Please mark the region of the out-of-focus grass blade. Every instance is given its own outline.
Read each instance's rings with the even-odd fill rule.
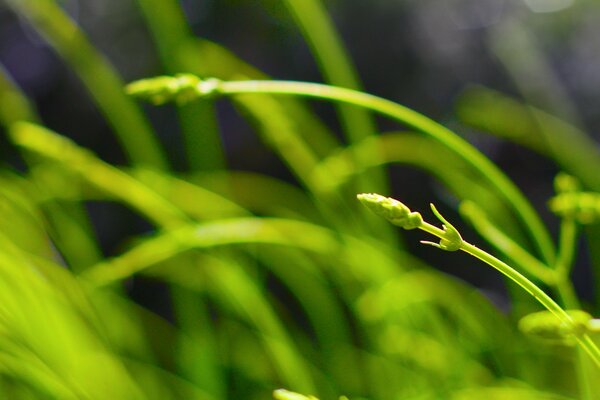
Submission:
[[[215,325],[211,319],[211,312],[205,300],[187,286],[170,285],[171,298],[174,304],[174,312],[182,338],[176,341],[175,360],[182,376],[200,387],[216,399],[225,399],[227,382],[218,351],[217,334]],[[192,257],[187,257],[185,261],[186,266],[195,261]],[[188,275],[185,280],[199,281]],[[174,263],[167,263],[167,267],[175,267]],[[169,279],[163,279],[167,282],[172,283]]]
[[[79,196],[74,195],[78,192],[79,181],[74,173],[53,162],[40,162],[33,157],[31,157],[29,176],[27,187],[32,200],[33,198],[45,216],[46,228],[54,243],[70,268],[77,272],[98,262],[102,257],[88,216]]]
[[[57,290],[33,268],[30,260],[7,240],[2,234],[0,240],[0,331],[0,358],[7,362],[14,362],[6,366],[8,375],[13,375],[16,380],[35,389],[40,395],[44,394],[51,398],[82,398],[99,399],[107,397],[119,398],[144,399],[143,391],[139,388],[119,359],[80,313],[80,308],[69,302],[62,292]]]
[[[356,392],[361,392],[360,376],[362,368],[353,345],[351,323],[347,319],[342,305],[338,297],[343,293],[338,293],[334,286],[335,277],[344,275],[335,271],[329,271],[316,260],[299,250],[295,251],[289,248],[280,248],[272,246],[259,249],[255,254],[258,260],[268,268],[282,283],[288,287],[304,310],[314,332],[318,345],[311,342],[311,349],[315,352],[310,359],[317,359],[320,366],[333,378],[329,378],[330,384],[346,390],[350,389]],[[283,264],[280,260],[287,260]]]
[[[39,121],[39,117],[27,98],[12,80],[5,69],[0,64],[0,125],[9,126],[13,123],[22,120],[34,122]]]
[[[341,344],[349,342],[350,333],[344,333],[343,322],[339,320],[344,313],[335,304],[327,287],[323,287],[324,281],[322,274],[310,259],[299,251],[292,255],[289,250],[278,252],[276,248],[250,252],[255,257],[286,284],[297,297],[311,320],[323,347],[321,352],[334,353]],[[256,174],[246,173],[221,172],[215,173],[194,174],[199,177],[193,180],[218,192],[228,192],[237,200],[237,194],[243,198],[250,197],[253,210],[274,216],[287,216],[291,214],[295,217],[306,208],[314,208],[302,191],[283,182]],[[228,208],[228,199],[213,195],[206,197],[208,191],[191,183],[151,171],[133,171],[135,176],[148,183],[152,182],[154,189],[190,215],[198,219],[213,219],[220,214],[224,217],[248,215],[247,211],[236,205]],[[190,263],[181,261],[169,263],[160,270],[159,277],[183,286],[198,284],[198,280],[189,278],[197,273],[196,268],[182,270],[182,265]],[[303,267],[295,265],[303,261]],[[248,201],[243,201],[242,205],[247,206]],[[344,375],[340,370],[339,376]],[[283,258],[288,261],[282,263]]]
[[[213,247],[227,244],[255,242],[288,245],[325,252],[337,249],[339,245],[326,229],[314,226],[314,231],[310,229],[311,225],[292,220],[288,221],[291,225],[285,230],[286,234],[269,224],[270,219],[254,218],[238,218],[205,223],[197,227],[191,226],[165,233],[156,237],[137,246],[115,259],[104,262],[84,273],[83,277],[97,285],[104,285],[114,281],[124,279],[156,263],[170,258],[177,254],[195,248]],[[305,228],[309,235],[301,234],[298,230],[294,235],[294,229]],[[295,240],[290,240],[290,234],[296,236]]]
[[[106,338],[120,354],[126,354],[127,358],[122,360],[142,386],[148,391],[153,393],[153,398],[166,398],[160,394],[168,390],[167,398],[190,398],[202,400],[221,398],[202,386],[188,376],[178,376],[173,373],[173,363],[181,363],[180,359],[174,359],[174,348],[190,351],[190,355],[198,355],[197,348],[203,348],[208,344],[196,342],[197,337],[193,337],[189,335],[152,312],[115,293],[111,290],[97,290],[92,292],[91,300],[100,320]],[[208,369],[202,369],[199,373],[206,374],[206,379],[211,376]],[[220,381],[211,383],[218,386]],[[205,325],[203,332],[209,331]]]
[[[338,229],[346,231],[360,227],[364,220],[353,220],[350,224],[348,216],[353,215],[352,208],[348,203],[350,196],[345,197],[337,192],[329,192],[325,197],[322,188],[327,185],[327,174],[319,175],[311,173],[318,163],[318,158],[300,134],[296,123],[274,97],[262,95],[240,95],[235,97],[235,102],[239,105],[253,117],[257,123],[258,129],[264,141],[280,155],[283,160],[298,179],[308,190],[315,197],[316,203],[330,222]],[[388,227],[380,231],[374,231],[375,235],[384,232],[389,232]],[[345,208],[347,216],[343,216],[340,211],[341,207]],[[353,207],[355,202],[351,202]]]
[[[283,2],[294,18],[313,53],[327,82],[332,85],[360,90],[360,85],[357,74],[353,67],[349,57],[325,9],[319,0],[284,0]],[[375,133],[374,122],[366,111],[352,107],[341,105],[340,114],[345,126],[348,136],[352,143],[359,141]]]
[[[251,250],[252,255],[269,271],[291,290],[312,324],[318,345],[311,341],[311,357],[305,356],[311,360],[318,359],[317,363],[329,373],[335,375],[336,379],[330,384],[338,383],[345,387],[356,386],[356,382],[345,382],[344,378],[349,375],[356,376],[354,369],[361,368],[357,361],[355,365],[340,364],[339,359],[343,352],[346,360],[352,359],[350,328],[344,318],[345,314],[324,274],[311,258],[299,251],[292,251],[288,248],[280,249],[274,247],[264,248]],[[210,273],[209,268],[220,268],[212,261],[218,258],[214,255],[209,256],[195,252],[188,255],[179,255],[165,263],[160,263],[142,272],[147,275],[193,290],[203,293],[211,290],[211,280],[205,276]],[[255,278],[245,273],[249,281],[244,285],[253,285],[260,291]],[[219,259],[221,264],[229,261],[220,254]],[[230,300],[220,298],[221,302]],[[244,268],[241,263],[237,268]],[[261,302],[269,301],[266,297]],[[237,264],[235,259],[231,265]]]
[[[311,368],[303,358],[283,326],[281,318],[277,316],[275,312],[253,279],[245,273],[240,265],[222,262],[221,259],[213,258],[211,262],[204,266],[204,273],[210,283],[208,287],[210,291],[214,291],[220,302],[224,302],[230,307],[256,327],[259,337],[263,343],[267,352],[275,364],[276,373],[280,376],[283,382],[291,387],[302,388],[301,390],[314,391],[315,387],[310,372]],[[205,258],[203,264],[207,262]]]
[[[50,240],[44,231],[46,228],[53,242],[67,260],[69,265],[76,270],[83,266],[91,265],[98,262],[100,258],[99,252],[93,237],[89,236],[91,231],[90,227],[81,225],[87,223],[87,216],[79,213],[83,211],[76,203],[69,209],[63,208],[64,202],[48,202],[40,199],[43,188],[23,178],[7,173],[0,177],[0,202],[5,208],[5,215],[0,224],[6,224],[5,232],[12,231],[11,237],[17,246],[36,246],[36,248],[23,248],[29,252],[48,259],[52,259],[57,257],[55,250],[51,248]],[[18,219],[11,218],[14,214],[17,218],[16,212],[20,213]],[[42,209],[37,209],[40,204]]]
[[[166,227],[180,225],[188,220],[186,216],[178,209],[141,183],[118,169],[102,162],[89,151],[77,146],[71,141],[40,126],[20,121],[12,126],[10,133],[14,143],[30,151],[59,163],[76,173],[100,190],[118,199],[126,199],[126,203],[136,208],[158,225]]]
[[[349,57],[325,9],[320,0],[285,0],[284,3],[296,21],[302,33],[310,47],[328,84],[355,89],[361,89],[357,74],[353,67]],[[376,129],[374,121],[368,112],[360,108],[344,105],[339,105],[338,110],[347,136],[351,144],[356,143],[368,137],[376,134]],[[378,192],[385,191],[386,185],[384,175],[380,169],[370,171],[360,183],[364,190]],[[373,152],[362,156],[372,159],[380,157],[379,152]]]
[[[16,176],[5,173],[0,176],[0,208],[2,211],[2,218],[0,218],[0,232],[10,232],[10,238],[13,243],[24,251],[42,258],[49,259],[53,259],[56,255],[52,249],[52,245],[48,237],[44,231],[44,224],[43,217],[32,201],[32,193],[25,180]]]
[[[571,397],[554,394],[525,387],[514,387],[507,386],[503,387],[475,387],[462,390],[454,394],[451,400],[479,400],[484,398],[490,400],[575,400],[575,398]]]
[[[106,261],[87,271],[83,275],[86,279],[98,285],[103,285],[126,278],[156,263],[193,248],[207,248],[226,245],[252,243],[288,246],[299,248],[327,256],[335,256],[338,261],[348,264],[347,272],[364,281],[382,281],[391,276],[398,266],[389,256],[367,242],[350,237],[343,238],[347,242],[342,248],[337,235],[334,231],[312,224],[295,220],[268,218],[236,218],[209,222],[196,226],[188,226],[161,234],[142,243],[126,253],[114,259]],[[370,265],[364,264],[366,258],[372,260]]]
[[[202,39],[197,39],[188,42],[179,49],[179,56],[187,70],[195,70],[201,66],[203,70],[198,72],[198,76],[213,77],[225,80],[240,79],[268,79],[266,75],[241,60],[228,50],[212,42]],[[303,139],[310,147],[314,153],[320,157],[327,155],[330,151],[340,144],[334,135],[326,128],[324,124],[313,115],[302,102],[297,99],[287,98],[278,98],[279,105],[285,112],[287,118],[293,120],[298,132],[301,132]]]
[[[600,151],[597,144],[588,135],[569,123],[543,111],[515,100],[498,92],[486,88],[477,87],[466,90],[457,100],[457,112],[460,119],[465,123],[483,131],[515,142],[530,148],[537,152],[553,159],[566,171],[580,179],[584,185],[593,190],[600,190],[600,174],[595,173],[600,167]]]
[[[200,74],[203,70],[201,57],[195,58],[193,63],[183,61],[177,54],[180,48],[194,37],[178,2],[173,0],[162,0],[158,2],[150,0],[136,0],[143,14],[157,46],[162,63],[169,74],[184,72]],[[224,156],[218,129],[213,102],[207,98],[203,100],[177,106],[184,142],[184,146],[191,170],[205,170],[222,169],[224,165]]]
[[[226,182],[221,193],[205,189],[202,185],[197,185],[189,181],[153,170],[143,169],[135,169],[131,171],[132,177],[138,180],[154,190],[168,201],[191,217],[196,220],[218,219],[227,217],[244,216],[250,215],[245,208],[225,196],[229,192]]]
[[[257,121],[264,141],[278,153],[295,174],[297,178],[313,192],[318,193],[319,182],[308,181],[309,173],[317,162],[317,158],[298,131],[298,127],[281,106],[277,100],[270,96],[235,96],[236,102],[243,106]]]
[[[229,170],[202,174],[195,174],[187,178],[192,182],[223,196],[228,195],[240,205],[246,209],[256,214],[290,218],[305,219],[316,223],[323,222],[323,218],[318,211],[308,194],[297,187],[284,181],[264,175],[250,172]]]
[[[518,225],[508,207],[494,195],[494,189],[487,187],[479,172],[472,169],[460,158],[435,141],[418,134],[408,132],[392,133],[366,139],[350,148],[343,148],[321,162],[318,167],[314,169],[313,173],[328,177],[326,190],[337,191],[342,186],[355,174],[364,169],[370,168],[374,165],[402,163],[423,169],[438,179],[460,199],[470,199],[486,206],[486,211],[492,220],[515,240],[527,245],[524,233],[518,229]],[[351,154],[374,151],[380,151],[382,157],[378,159],[368,159],[362,164],[357,164]]]
[[[95,50],[78,26],[67,16],[53,0],[8,0],[7,4],[18,13],[28,19],[32,24],[49,42],[79,76],[107,119],[112,125],[125,151],[134,163],[164,169],[168,166],[159,144],[138,107],[124,94],[123,89],[124,84],[106,59]]]
[[[59,202],[45,202],[45,208],[50,224],[53,228],[51,234],[56,244],[71,266],[84,266],[96,263],[99,259],[100,252],[97,247],[88,219],[80,205],[70,201],[67,207]],[[13,123],[20,121],[38,122],[39,118],[33,106],[21,90],[11,80],[0,65],[0,124],[9,129]],[[45,187],[42,182],[37,181],[34,176],[34,182],[33,186],[38,185],[37,189],[43,191]],[[23,183],[22,187],[28,186],[30,190],[32,185]],[[30,192],[31,198],[39,198]],[[60,240],[67,237],[69,240]],[[38,168],[40,170],[47,166]]]

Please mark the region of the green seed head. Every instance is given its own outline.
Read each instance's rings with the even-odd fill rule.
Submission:
[[[204,97],[217,93],[219,81],[214,79],[203,80],[196,76],[191,74],[179,74],[174,76],[161,76],[135,81],[126,86],[126,92],[130,95],[150,102],[156,105],[164,104],[168,102],[175,102],[179,104],[184,104],[194,100],[200,97]]]
[[[394,199],[376,194],[370,193],[372,194],[360,194],[356,196],[365,206],[375,213],[385,218],[395,225],[399,226],[407,230],[415,229],[419,227],[423,224],[422,216],[417,212],[413,212],[406,206],[402,203]]]

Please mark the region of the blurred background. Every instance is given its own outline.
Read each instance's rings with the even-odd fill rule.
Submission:
[[[481,85],[515,97],[569,121],[597,138],[600,119],[600,13],[600,3],[593,0],[426,0],[411,1],[380,0],[358,2],[325,1],[366,91],[408,106],[461,133],[503,168],[535,203],[550,225],[556,226],[556,219],[546,212],[544,204],[552,194],[552,179],[557,171],[554,163],[521,146],[480,133],[478,128],[486,122],[471,120],[457,110],[461,93],[475,85]],[[125,159],[107,124],[78,79],[28,23],[0,4],[0,62],[19,86],[31,97],[48,127],[71,137],[110,163],[124,164]],[[223,45],[244,60],[274,78],[319,82],[323,79],[306,43],[285,6],[280,1],[208,0],[182,0],[181,4],[195,35]],[[133,0],[63,0],[61,5],[89,36],[91,41],[116,67],[126,81],[163,73],[153,41]],[[223,101],[218,106],[227,162],[229,168],[261,172],[289,180],[294,180],[272,151],[264,146],[246,123]],[[391,173],[393,192],[411,204],[422,205],[439,196],[452,203],[427,174],[405,167],[393,167]],[[174,165],[180,170],[185,169],[183,144],[179,135],[174,107],[145,107]],[[102,210],[107,205],[95,205],[94,214],[104,248],[110,254],[122,239],[113,232],[118,227],[126,233],[130,226],[119,212]],[[492,271],[472,273],[460,267],[449,270],[482,287],[497,291],[499,279]],[[335,130],[339,131],[333,110],[329,105],[315,104],[315,108]],[[587,294],[588,273],[582,269],[577,285]],[[383,119],[379,124],[380,131],[402,128]],[[15,153],[4,143],[1,150],[6,161],[12,159]]]
[[[600,141],[600,2],[593,0],[388,0],[356,1],[327,0],[322,2],[347,50],[363,90],[407,106],[452,129],[490,157],[525,192],[556,238],[560,220],[546,209],[547,200],[554,195],[553,180],[560,167],[580,165],[558,154],[578,155],[568,149],[573,128]],[[419,244],[422,234],[407,233],[406,248],[437,269],[459,279],[443,280],[413,259],[408,270],[393,269],[394,284],[424,288],[425,301],[418,299],[399,311],[396,302],[401,295],[389,289],[385,279],[361,281],[341,263],[293,253],[295,263],[309,265],[307,276],[324,266],[326,278],[318,282],[339,306],[352,334],[327,356],[311,353],[315,337],[301,308],[313,300],[325,338],[330,329],[330,317],[293,277],[287,281],[261,264],[276,268],[290,254],[264,251],[273,258],[245,248],[228,261],[248,276],[249,287],[267,288],[264,303],[300,345],[296,351],[318,367],[331,355],[332,368],[315,369],[316,381],[331,393],[347,389],[361,394],[362,363],[346,375],[346,352],[358,355],[373,375],[364,379],[382,399],[390,396],[379,385],[388,378],[377,371],[401,372],[408,383],[415,363],[428,372],[412,389],[396,382],[398,396],[413,389],[416,395],[425,388],[439,389],[430,383],[452,374],[454,359],[467,360],[448,390],[487,384],[520,387],[522,382],[552,387],[554,376],[539,361],[560,359],[557,371],[566,371],[556,393],[577,393],[570,352],[562,351],[514,350],[515,359],[500,360],[512,336],[520,312],[502,321],[483,302],[471,301],[470,286],[453,286],[462,280],[473,285],[505,313],[520,299],[508,296],[502,276],[462,254],[451,255]],[[204,65],[203,55],[231,53],[249,65],[212,59],[205,64],[213,66],[241,65],[240,71],[275,79],[320,82],[327,81],[291,8],[276,0],[179,0],[195,42],[178,49],[177,60],[168,66],[169,50],[159,46],[183,38],[178,27],[148,26],[162,12],[160,0],[62,0],[56,2],[80,26],[98,52],[111,62],[125,82],[157,75],[196,71],[186,66]],[[0,65],[35,105],[45,127],[67,136],[112,165],[127,166],[129,161],[111,126],[75,70],[92,62],[88,54],[67,54],[68,66],[35,28],[52,32],[47,37],[70,37],[31,10],[45,10],[34,0],[0,0]],[[216,132],[220,132],[225,164],[191,158],[177,107],[140,104],[176,172],[170,176],[185,179],[192,173],[215,169],[255,172],[286,181],[306,191],[299,195],[317,211],[321,200],[265,138],[257,134],[257,122],[227,100],[216,101]],[[225,290],[207,301],[206,321],[225,321],[214,326],[224,338],[224,356],[214,364],[235,365],[221,377],[235,394],[259,385],[255,399],[272,390],[275,382],[295,381],[293,372],[272,367],[268,345],[266,361],[254,372],[252,360],[260,351],[253,349],[237,360],[227,352],[246,346],[237,342],[237,331],[227,335],[241,313],[240,338],[264,339],[253,314],[226,305],[232,296]],[[158,232],[123,201],[98,201],[78,192],[76,200],[87,210],[103,257],[115,257]],[[177,324],[201,336],[204,326],[196,324],[198,300],[214,289],[201,286],[188,303],[176,299],[183,291],[166,273],[161,277],[137,276],[124,282],[129,295],[140,304]],[[389,168],[390,194],[428,215],[427,204],[436,202],[450,221],[456,221],[466,240],[483,242],[458,216],[459,200],[426,171],[396,163]],[[592,292],[594,279],[587,254],[596,250],[582,239],[573,276],[576,290],[588,308],[600,309],[600,294]],[[347,144],[335,107],[326,102],[307,102],[343,144]],[[363,188],[352,186],[335,210],[342,222],[363,215],[365,231],[373,228],[352,196]],[[4,166],[25,173],[23,155],[1,134],[0,153]],[[213,379],[197,366],[184,363],[181,376],[198,374],[199,387],[211,387]],[[579,168],[585,189],[598,191],[597,172]],[[401,131],[406,128],[383,118],[376,118],[378,133]],[[179,355],[161,353],[166,368],[179,372]],[[368,306],[380,296],[386,309],[380,322]],[[439,357],[419,359],[416,349],[439,349]],[[542,131],[557,128],[560,140],[547,144]],[[199,223],[218,221],[222,214],[200,214]],[[447,298],[474,308],[462,315]],[[598,153],[596,144],[579,140],[573,144],[588,146],[588,154]],[[397,254],[381,242],[381,255]],[[355,257],[365,266],[370,260],[367,253]],[[224,47],[215,52],[196,51],[215,45]],[[529,366],[539,364],[541,372],[529,373]],[[220,152],[219,145],[195,143]],[[538,306],[529,299],[527,313]],[[315,226],[327,219],[317,214]],[[264,216],[261,209],[250,209],[255,215]],[[203,252],[194,263],[205,263]],[[411,334],[423,342],[414,346]],[[269,119],[256,111],[255,119]],[[353,210],[353,216],[342,215],[346,209]],[[360,238],[370,244],[369,233]],[[66,196],[67,207],[75,202]]]

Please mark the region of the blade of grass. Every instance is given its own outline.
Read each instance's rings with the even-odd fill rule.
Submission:
[[[268,76],[245,62],[223,47],[204,38],[190,41],[181,47],[178,55],[187,72],[201,67],[202,71],[197,74],[200,76],[214,76],[224,79],[268,79]],[[331,150],[339,145],[339,141],[318,118],[313,115],[306,105],[296,99],[276,99],[285,111],[286,116],[294,122],[305,141],[318,157],[326,156]]]
[[[302,184],[312,193],[320,210],[329,222],[341,230],[357,232],[365,222],[354,219],[350,220],[348,216],[354,214],[348,203],[349,196],[345,197],[336,192],[329,192],[324,196],[323,189],[327,181],[327,175],[316,175],[310,173],[317,166],[318,158],[300,134],[296,123],[285,111],[277,100],[271,96],[237,96],[235,101],[256,118],[260,128],[259,132],[266,143],[277,152]],[[384,237],[390,234],[390,230],[387,228],[382,230],[372,229],[370,234]],[[341,208],[346,209],[345,213],[339,212]]]
[[[171,297],[175,307],[176,318],[183,334],[189,336],[184,340],[178,340],[176,359],[185,378],[212,395],[216,399],[226,399],[225,377],[218,358],[216,340],[216,334],[207,305],[202,300],[196,293],[180,286],[171,286]]]
[[[308,194],[296,186],[281,180],[264,175],[250,172],[229,170],[204,174],[194,174],[187,178],[192,182],[223,196],[228,195],[240,205],[257,215],[267,215],[311,221],[320,224],[324,223],[323,218],[319,213]],[[263,193],[269,193],[268,197]]]
[[[497,193],[512,207],[543,259],[552,263],[555,257],[555,249],[552,241],[540,218],[525,197],[506,175],[487,158],[467,142],[445,127],[418,113],[394,102],[371,95],[353,90],[312,83],[285,81],[227,81],[223,82],[214,82],[216,86],[209,88],[215,93],[235,96],[243,94],[277,94],[303,96],[325,100],[337,101],[364,107],[383,115],[387,116],[436,139],[463,158],[470,166],[481,171],[482,176],[492,185],[497,188]]]
[[[0,124],[7,127],[13,123],[22,120],[33,122],[38,122],[40,119],[30,101],[12,80],[4,68],[0,63]]]
[[[325,78],[326,82],[333,85],[358,90],[362,90],[357,74],[337,32],[322,3],[318,0],[285,0],[284,3],[294,18],[311,50]],[[363,109],[349,105],[339,104],[338,112],[351,145],[376,134],[375,123],[369,112]],[[360,182],[361,186],[368,187],[386,189],[387,185],[383,171],[378,168],[369,172]],[[379,153],[373,152],[369,154],[354,155],[361,161],[380,157]]]
[[[325,159],[313,170],[313,174],[319,174],[326,177],[327,185],[327,190],[335,191],[346,183],[350,177],[363,169],[370,168],[374,165],[382,165],[399,163],[414,166],[424,170],[441,181],[450,191],[460,199],[469,199],[479,204],[485,204],[487,212],[499,226],[517,242],[527,244],[526,237],[512,214],[505,204],[496,197],[494,188],[482,179],[479,173],[467,164],[458,156],[440,143],[431,138],[410,132],[391,132],[380,136],[368,138],[354,145],[350,148],[345,148]],[[378,159],[370,159],[361,165],[356,163],[350,153],[360,153],[373,147],[383,155]]]
[[[231,200],[227,196],[229,193],[228,182],[225,182],[221,192],[208,190],[201,185],[196,185],[190,181],[167,174],[152,170],[142,169],[134,169],[130,173],[133,178],[150,187],[169,202],[195,220],[220,219],[220,218],[240,216],[248,216],[249,212],[241,205]]]
[[[343,343],[350,343],[350,335],[345,328],[341,317],[343,313],[332,298],[327,289],[321,282],[324,278],[319,270],[311,267],[314,262],[299,252],[294,252],[293,257],[289,250],[280,253],[273,248],[252,252],[254,256],[288,286],[297,297],[312,322],[322,347],[320,353],[325,357],[334,357],[330,354]],[[307,198],[302,199],[301,206],[296,210],[294,198],[303,195],[302,191],[287,186],[282,182],[253,174],[224,172],[220,173],[204,173],[202,181],[218,179],[215,183],[227,192],[238,193],[244,196],[261,190],[261,186],[270,194],[268,204],[260,205],[261,211],[270,215],[283,215],[294,213],[310,205]],[[205,191],[197,185],[153,173],[141,179],[153,183],[155,189],[160,186],[159,193],[180,207],[189,215],[205,218],[214,218],[222,212],[220,208],[215,211],[207,210],[205,204],[215,203],[221,205],[229,200],[223,198],[207,201],[202,200]],[[188,277],[197,273],[189,269],[176,274],[182,278],[172,279],[173,268],[181,268],[183,261],[159,269],[165,273],[159,273],[158,277],[185,287],[195,281]],[[238,206],[228,216],[250,215]],[[281,205],[274,201],[278,188],[282,190],[281,197]],[[172,194],[166,195],[162,187],[169,186],[176,190],[167,190]],[[342,379],[346,372],[339,370],[336,375]],[[333,362],[329,360],[330,368],[335,369]],[[189,202],[188,206],[182,205],[181,201]],[[266,202],[264,196],[260,196],[262,203]],[[285,265],[281,263],[281,259],[287,259]],[[301,262],[303,267],[293,266]],[[155,267],[151,275],[156,276]],[[349,367],[345,366],[343,370],[347,371]],[[284,211],[287,206],[291,211]],[[133,174],[139,178],[141,174]],[[148,171],[142,171],[145,176]]]
[[[201,74],[203,70],[201,57],[193,58],[194,62],[182,62],[182,58],[177,56],[181,47],[194,37],[178,2],[171,0],[163,0],[159,2],[151,0],[137,0],[158,49],[159,54],[166,71],[171,74],[175,73],[186,72]],[[225,165],[225,161],[217,124],[213,102],[207,98],[206,101],[177,105],[180,123],[184,140],[184,145],[189,165],[192,170],[205,170],[222,169]]]
[[[35,256],[47,259],[52,259],[55,257],[54,250],[48,236],[44,230],[44,224],[43,217],[32,200],[32,192],[30,191],[26,181],[21,178],[7,174],[0,174],[0,205],[3,217],[0,221],[0,232],[11,232],[10,237],[13,243],[24,251]]]
[[[311,368],[304,359],[282,324],[281,318],[277,316],[275,312],[252,278],[246,274],[241,266],[224,262],[220,259],[212,259],[212,263],[205,270],[206,275],[210,282],[209,289],[218,291],[220,301],[227,301],[239,313],[256,327],[260,338],[275,364],[276,372],[284,383],[293,387],[312,392],[316,388],[310,373]]]
[[[59,202],[45,202],[45,210],[52,228],[50,234],[63,255],[68,261],[70,266],[77,268],[94,264],[100,260],[100,252],[94,239],[87,215],[81,206],[71,201],[67,207]],[[6,71],[0,65],[0,124],[9,129],[13,123],[20,121],[39,122],[39,117],[36,111],[25,95],[12,81]],[[40,185],[39,181],[33,184]],[[25,161],[31,162],[25,157]],[[36,177],[32,180],[36,182]]]
[[[60,8],[53,0],[8,0],[7,4],[22,16],[26,17],[75,71],[106,118],[111,123],[120,142],[133,163],[163,169],[167,169],[167,162],[159,144],[152,132],[150,127],[139,109],[122,91],[123,83],[120,78],[109,63],[101,54],[97,52],[79,28]]]
[[[564,170],[580,179],[585,186],[592,190],[600,191],[600,175],[594,172],[600,169],[600,151],[595,141],[575,126],[565,121],[539,109],[518,101],[500,93],[489,89],[476,87],[465,91],[459,98],[457,104],[457,112],[460,119],[465,123],[483,131],[515,142],[531,149],[556,161]]]
[[[188,221],[187,217],[178,209],[147,187],[120,170],[101,161],[90,152],[77,146],[68,139],[52,132],[40,126],[25,122],[20,122],[13,125],[10,131],[11,137],[16,144],[47,158],[59,163],[79,175],[92,185],[118,199],[127,199],[127,203],[138,209],[145,215],[158,225],[168,227],[180,225]]]
[[[58,290],[35,269],[35,262],[25,253],[18,249],[2,234],[0,238],[0,303],[0,356],[9,355],[16,358],[16,364],[28,367],[16,369],[18,378],[52,397],[61,395],[65,398],[99,398],[106,395],[117,398],[141,399],[145,397],[118,357],[94,330],[86,315],[79,313],[84,309],[69,301],[64,292]],[[54,392],[60,386],[68,392]]]
[[[209,248],[217,246],[246,243],[271,244],[289,246],[327,255],[336,255],[338,260],[348,263],[347,273],[353,274],[363,280],[373,282],[383,282],[397,270],[398,265],[379,250],[372,247],[366,242],[347,236],[346,252],[340,253],[342,249],[335,232],[312,224],[293,220],[266,218],[236,218],[209,222],[196,226],[188,226],[167,232],[137,246],[125,254],[113,260],[108,260],[83,273],[85,278],[99,285],[103,285],[126,278],[152,264],[193,248]],[[378,261],[369,267],[361,264],[364,257]]]

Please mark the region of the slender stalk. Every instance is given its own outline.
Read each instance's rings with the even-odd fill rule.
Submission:
[[[518,285],[531,295],[543,306],[561,321],[566,327],[574,327],[574,321],[563,308],[535,284],[526,277],[510,266],[492,255],[463,240],[456,228],[445,219],[431,203],[431,208],[436,217],[443,223],[443,230],[423,220],[420,213],[411,211],[406,205],[394,199],[376,194],[360,194],[356,197],[373,212],[385,218],[394,224],[408,230],[413,229],[419,229],[439,238],[440,243],[427,242],[423,241],[422,243],[434,246],[447,251],[462,251],[484,262],[500,272]],[[575,338],[583,350],[587,352],[596,365],[600,368],[600,350],[587,334],[576,333]]]
[[[364,107],[403,123],[417,130],[433,137],[461,156],[467,163],[480,171],[483,177],[498,189],[498,194],[511,205],[527,230],[544,260],[549,264],[553,264],[555,257],[555,251],[551,238],[537,214],[520,191],[494,164],[472,146],[445,127],[426,117],[397,103],[358,91],[319,84],[287,81],[229,81],[225,82],[209,80],[201,83],[198,89],[199,93],[207,95],[212,94],[233,95],[247,93],[262,93],[296,95],[337,101]]]
[[[459,250],[479,259],[497,270],[517,284],[529,293],[541,304],[564,323],[568,325],[573,323],[571,317],[558,304],[536,285],[524,276],[505,263],[475,246],[467,242],[463,241]],[[580,336],[576,336],[577,341],[583,350],[587,352],[597,366],[600,367],[600,350],[588,335],[585,334]]]
[[[290,11],[310,48],[327,83],[333,85],[358,90],[362,90],[357,73],[338,33],[321,0],[284,0],[283,2]],[[355,144],[366,138],[376,135],[376,127],[375,122],[367,110],[340,103],[338,107],[338,114],[349,142]],[[363,171],[359,176],[358,184],[366,190],[385,191],[387,186],[386,178],[381,167],[368,171]],[[362,164],[368,163],[372,160],[381,158],[381,153],[372,151],[367,154],[355,153],[354,157]]]
[[[520,246],[490,221],[484,211],[479,208],[474,202],[466,201],[461,204],[460,209],[461,214],[468,219],[471,224],[483,238],[533,277],[542,282],[551,286],[557,282],[556,272],[541,262]]]
[[[168,73],[187,71],[199,74],[203,72],[204,57],[182,58],[182,47],[193,40],[194,36],[178,1],[174,0],[165,0],[158,2],[151,0],[136,0],[155,42],[162,64]],[[206,99],[202,101],[177,105],[177,109],[189,167],[193,170],[208,170],[223,169],[225,161],[213,104],[211,100]]]
[[[567,217],[562,219],[560,229],[559,242],[556,266],[555,268],[557,273],[561,276],[568,277],[569,274],[572,267],[574,256],[574,252],[576,245],[578,231],[576,223],[572,218]]]
[[[572,218],[563,218],[561,222],[557,260],[555,268],[556,278],[555,286],[559,294],[564,305],[568,308],[579,308],[579,301],[572,285],[569,279],[570,272],[572,267],[574,256],[574,252],[576,245],[578,231],[576,223]]]

